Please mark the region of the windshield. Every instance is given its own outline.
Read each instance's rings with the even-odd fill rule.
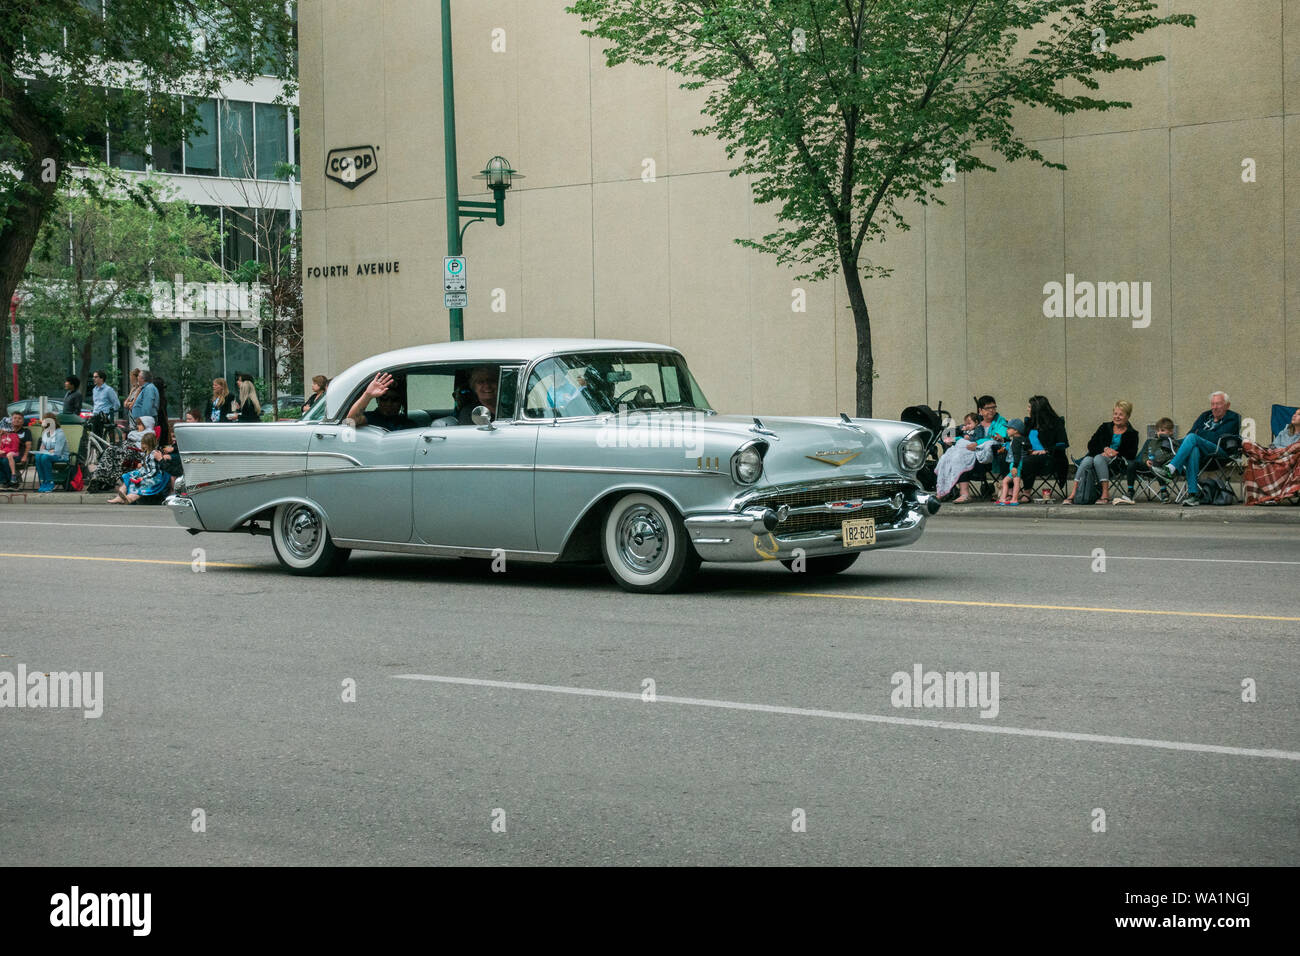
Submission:
[[[665,408],[711,410],[681,355],[669,352],[629,351],[580,353],[562,355],[540,362],[529,378],[525,394],[525,416],[533,418],[571,418],[618,412],[620,408],[649,410]]]

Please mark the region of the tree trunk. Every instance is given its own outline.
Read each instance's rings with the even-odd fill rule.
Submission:
[[[14,190],[12,204],[0,209],[0,219],[7,218],[0,230],[0,299],[7,306],[21,280],[42,224],[55,203],[58,181],[63,171],[59,142],[36,118],[23,109],[26,97],[20,94],[7,100],[13,133],[28,147],[30,154],[22,169],[22,183]],[[55,175],[47,175],[52,161]]]
[[[857,342],[855,386],[856,406],[856,417],[873,417],[873,391],[874,369],[869,312],[856,262],[851,256],[841,255],[841,268],[853,314]]]

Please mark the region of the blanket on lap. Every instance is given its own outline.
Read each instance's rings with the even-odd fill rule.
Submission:
[[[940,458],[936,468],[937,494],[941,497],[947,494],[958,481],[962,475],[973,468],[977,462],[986,464],[991,461],[994,447],[993,443],[986,443],[973,450],[966,447],[970,442],[959,437],[956,443],[947,450]]]
[[[1266,448],[1248,441],[1243,443],[1243,451],[1247,460],[1244,475],[1245,503],[1249,505],[1282,501],[1300,494],[1300,441],[1283,448]]]

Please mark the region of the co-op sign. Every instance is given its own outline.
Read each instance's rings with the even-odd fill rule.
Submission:
[[[367,178],[377,172],[377,146],[353,146],[329,150],[326,162],[326,176],[350,189],[354,188]]]

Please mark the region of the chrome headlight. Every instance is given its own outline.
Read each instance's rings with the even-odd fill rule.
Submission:
[[[748,442],[731,456],[731,472],[734,479],[741,484],[753,484],[761,477],[763,466],[763,456],[767,448],[765,442]]]
[[[921,467],[925,460],[927,447],[925,441],[919,433],[914,433],[904,440],[899,447],[899,458],[902,468],[906,471],[915,472]]]

